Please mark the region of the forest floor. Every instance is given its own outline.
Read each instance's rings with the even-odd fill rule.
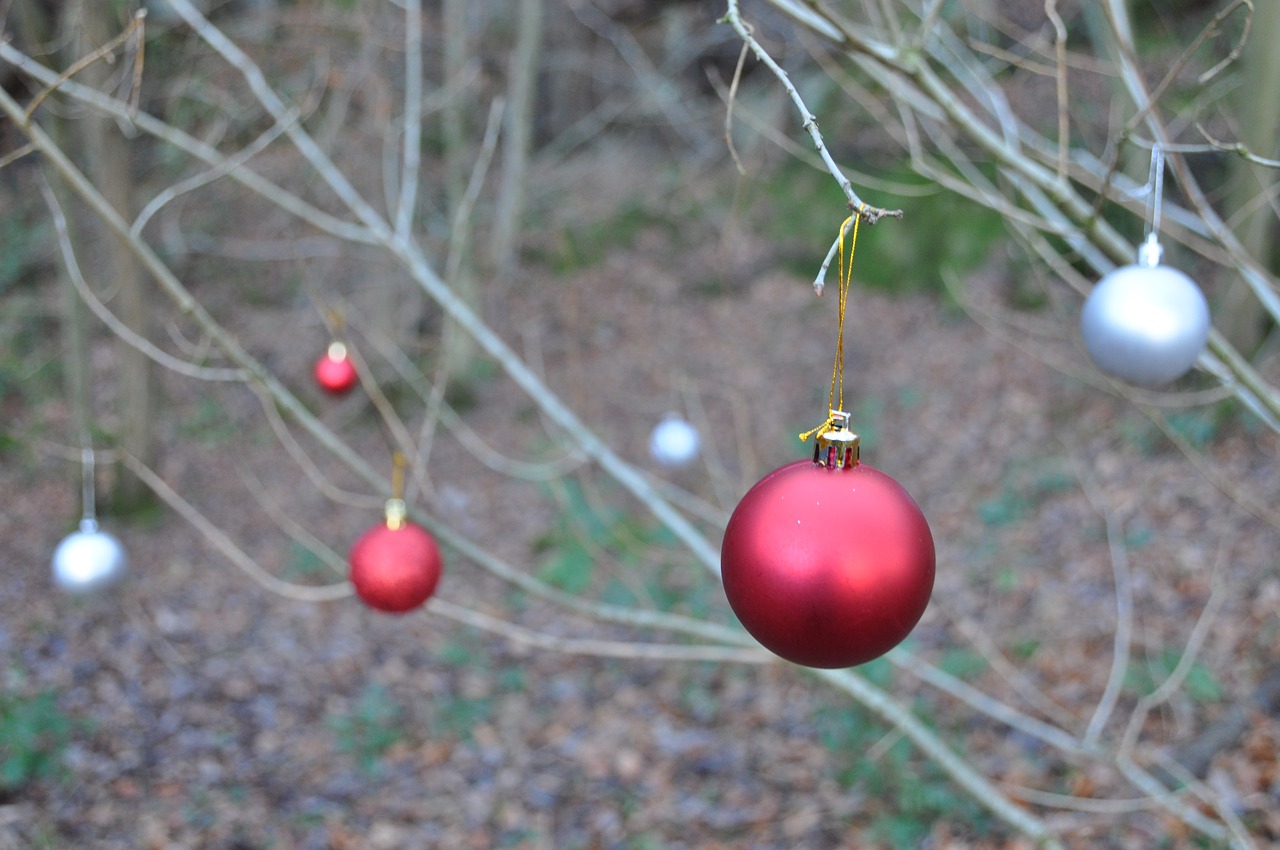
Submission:
[[[30,772],[0,797],[0,847],[151,848],[717,848],[1028,847],[873,717],[796,667],[612,660],[529,649],[423,611],[398,618],[369,611],[354,599],[308,604],[272,594],[236,568],[194,528],[168,509],[102,521],[128,548],[131,574],[114,592],[86,599],[57,593],[50,582],[49,555],[80,514],[68,408],[56,380],[56,288],[29,282],[7,292],[0,532],[0,707],[8,730],[49,720],[35,744],[0,741],[0,752],[54,753],[56,769]],[[990,262],[965,276],[963,305],[935,288],[898,294],[855,286],[848,322],[847,395],[867,461],[903,482],[929,517],[939,552],[935,599],[907,646],[921,657],[1015,707],[1084,735],[1112,672],[1117,574],[1132,587],[1132,655],[1104,741],[1117,741],[1136,702],[1172,672],[1210,600],[1217,615],[1182,687],[1145,723],[1138,759],[1187,744],[1248,699],[1280,664],[1280,579],[1276,573],[1279,441],[1231,405],[1143,412],[1093,373],[1074,339],[1071,295],[1014,311],[1003,266]],[[546,239],[531,248],[519,280],[488,283],[484,311],[495,327],[621,456],[710,505],[708,535],[758,476],[807,452],[795,436],[823,419],[836,329],[834,297],[815,298],[809,283],[838,221],[803,245],[808,275],[792,269],[795,247],[769,239],[767,198],[750,217],[712,216],[688,227],[651,204],[647,216],[620,215],[629,198],[578,186],[615,210],[593,253]],[[553,462],[565,443],[497,369],[488,369],[453,398],[465,422],[496,449],[486,459],[441,425],[416,504],[515,566],[599,599],[642,603],[730,623],[719,586],[599,470],[586,465],[560,481],[524,483],[489,468],[498,455]],[[162,374],[157,472],[269,572],[300,584],[342,580],[272,516],[280,511],[340,555],[378,516],[378,493],[346,505],[329,499],[273,436],[248,388],[198,383]],[[1086,800],[1077,808],[1032,808],[1075,847],[1201,847],[1174,818],[1094,760],[1066,758],[971,711],[883,660],[863,669],[1012,794],[1027,786]],[[196,294],[367,460],[389,464],[386,438],[362,392],[334,402],[311,386],[308,368],[328,340],[297,285],[265,294],[201,258],[183,269]],[[1256,709],[1210,762],[1205,782],[1243,818],[1259,846],[1280,847],[1280,721]],[[664,636],[580,619],[513,591],[474,564],[450,552],[438,596],[557,636],[660,640]],[[700,427],[706,448],[697,465],[675,472],[657,468],[645,452],[649,430],[670,410]],[[864,232],[856,267],[877,263],[911,226],[909,218]],[[100,410],[112,408],[113,342],[100,334],[94,344]],[[320,470],[347,492],[367,489],[334,462],[317,455]],[[392,399],[415,430],[424,406],[404,390]],[[1089,798],[1138,802],[1089,808]]]

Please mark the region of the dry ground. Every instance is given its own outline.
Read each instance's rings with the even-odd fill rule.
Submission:
[[[109,523],[132,555],[132,576],[116,593],[81,601],[52,591],[48,556],[79,510],[66,463],[48,448],[67,427],[66,406],[51,391],[35,406],[7,405],[7,429],[23,446],[7,454],[2,475],[8,504],[0,520],[7,579],[0,586],[0,642],[10,696],[53,691],[58,709],[76,722],[62,775],[14,790],[0,809],[0,835],[11,846],[140,847],[846,847],[891,846],[898,800],[845,773],[882,734],[839,737],[839,715],[872,723],[793,669],[621,662],[527,651],[421,612],[400,619],[370,612],[353,600],[313,605],[278,598],[248,580],[175,515]],[[1224,606],[1201,653],[1201,690],[1178,697],[1148,728],[1155,743],[1188,741],[1274,669],[1280,583],[1274,573],[1275,530],[1226,495],[1129,406],[1028,353],[1051,353],[1089,374],[1066,332],[1014,345],[931,297],[855,293],[851,310],[850,389],[869,444],[863,458],[898,477],[921,502],[939,545],[936,599],[911,642],[916,651],[1017,705],[1027,702],[961,635],[977,633],[1007,655],[1076,732],[1086,723],[1108,676],[1115,616],[1112,569],[1100,508],[1123,523],[1136,605],[1135,680],[1121,702],[1122,713],[1181,648],[1220,574]],[[536,268],[510,287],[494,323],[541,365],[550,384],[642,467],[647,430],[669,408],[715,423],[706,465],[674,475],[678,483],[725,510],[758,474],[803,452],[793,433],[820,414],[834,330],[833,304],[759,254],[757,268],[710,287],[687,272],[718,269],[723,247],[684,247],[654,229],[594,267],[562,275]],[[245,488],[249,470],[274,502],[340,552],[378,514],[326,501],[254,418],[253,398],[243,389],[215,390],[166,377],[161,473],[270,570],[311,581],[299,550]],[[536,569],[562,512],[544,490],[499,477],[442,432],[431,458],[429,509],[524,569]],[[1004,781],[1100,796],[1121,787],[1105,770],[1049,764],[1033,743],[977,721],[898,671],[888,684],[932,716],[975,763]],[[238,319],[248,344],[373,458],[386,448],[362,401],[326,402],[307,384],[306,365],[324,340],[294,305],[260,305]],[[1257,714],[1245,737],[1217,756],[1211,781],[1249,813],[1262,843],[1277,838],[1257,812],[1276,803],[1276,721]],[[1280,494],[1274,439],[1234,417],[1214,429],[1199,461],[1263,506]],[[440,594],[541,629],[580,636],[628,636],[520,599],[466,560],[451,558]],[[466,421],[517,455],[549,454],[536,414],[500,377],[482,380]],[[914,808],[934,846],[1012,846],[988,819],[972,816],[938,778],[907,758],[903,783],[943,788],[940,810]],[[1148,846],[1153,833],[1182,844],[1160,816],[1056,815],[1081,846]],[[602,560],[595,589],[611,574],[627,582],[678,556],[667,549],[657,558]],[[585,492],[647,523],[597,472],[584,472]],[[713,585],[697,609],[723,621],[726,609]],[[998,306],[998,294],[975,279],[974,298]],[[228,295],[199,280],[217,310]],[[678,565],[677,587],[698,586]],[[1051,329],[1047,313],[1021,317]]]

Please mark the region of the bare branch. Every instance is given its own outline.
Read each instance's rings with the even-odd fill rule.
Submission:
[[[135,219],[130,231],[139,235],[147,224],[163,207],[183,194],[188,193],[213,182],[243,167],[254,156],[262,151],[284,132],[285,126],[276,122],[266,131],[244,148],[233,155],[224,159],[215,166],[168,187],[159,193],[146,204]],[[296,113],[289,115],[290,122],[296,120]]]
[[[875,224],[881,217],[888,216],[902,219],[902,211],[885,209],[869,205],[858,196],[849,180],[832,157],[818,128],[817,119],[809,109],[791,81],[789,76],[756,39],[750,26],[742,19],[737,0],[729,0],[728,10],[723,20],[731,25],[755,56],[770,70],[783,86],[802,118],[802,126],[810,136],[826,168],[838,184],[848,201],[850,209],[861,213],[868,224]]]
[[[1215,150],[1235,154],[1251,163],[1265,168],[1276,169],[1280,168],[1280,160],[1265,158],[1250,151],[1247,146],[1240,142],[1232,143],[1219,140],[1213,137],[1202,124],[1197,124],[1196,129],[1206,140],[1208,146],[1174,146],[1174,150],[1189,152],[1197,152],[1205,150]]]
[[[75,61],[44,88],[34,96],[24,113],[26,119],[30,120],[45,99],[77,74],[99,61],[110,57],[116,49],[137,35],[139,44],[138,56],[142,57],[142,47],[144,43],[143,30],[146,13],[146,9],[140,9],[135,14],[129,25],[118,35],[100,47]],[[141,77],[141,58],[135,66],[135,81]],[[135,85],[135,95],[138,89]]]
[[[399,184],[400,190],[399,202],[395,217],[395,231],[398,238],[407,238],[410,234],[418,187],[421,150],[423,60],[422,55],[422,0],[403,0],[405,40],[405,85],[403,113],[402,165]]]
[[[103,304],[84,277],[69,237],[67,220],[55,194],[46,182],[41,180],[41,193],[49,210],[63,261],[68,277],[82,300],[107,327],[123,341],[163,367],[182,375],[206,381],[225,382],[242,382],[248,379],[248,373],[241,369],[206,367],[183,360],[164,351],[131,329]]]
[[[1060,728],[1019,711],[938,668],[925,662],[917,656],[899,648],[891,651],[888,655],[889,660],[896,666],[963,702],[979,712],[1012,728],[1020,731],[1071,755],[1089,754],[1095,748],[1089,742],[1082,742]]]
[[[762,649],[730,647],[667,644],[563,637],[529,629],[499,618],[436,597],[427,602],[427,610],[453,620],[503,637],[517,645],[528,646],[566,654],[613,658],[692,662],[700,661],[757,664],[771,664],[779,662],[777,657]]]
[[[915,745],[950,776],[957,784],[1008,824],[1050,850],[1064,850],[1062,843],[1054,836],[1045,823],[1028,811],[1012,802],[997,786],[951,749],[911,713],[904,711],[900,705],[854,670],[819,670],[812,673],[853,697],[869,710],[902,732]]]
[[[1068,109],[1068,90],[1067,75],[1068,67],[1066,57],[1067,33],[1065,24],[1057,8],[1057,0],[1045,0],[1045,12],[1054,29],[1055,67],[1058,125],[1058,178],[1064,181],[1067,177],[1070,147],[1070,127]]]
[[[1170,699],[1182,686],[1193,667],[1226,598],[1222,566],[1222,559],[1226,548],[1225,537],[1219,543],[1218,557],[1213,569],[1213,583],[1210,597],[1197,620],[1173,670],[1155,689],[1140,699],[1131,714],[1119,746],[1119,752],[1122,757],[1129,757],[1134,750],[1146,719],[1153,710]]]
[[[35,151],[35,147],[29,143],[27,143],[0,158],[0,170],[8,166]]]
[[[1116,622],[1113,638],[1113,658],[1106,685],[1088,725],[1083,740],[1087,746],[1096,746],[1107,723],[1112,715],[1127,673],[1133,629],[1133,583],[1122,526],[1115,514],[1106,504],[1104,497],[1090,474],[1078,468],[1077,474],[1085,493],[1093,508],[1104,520],[1115,586]]]
[[[333,601],[351,596],[353,591],[349,581],[325,586],[299,585],[284,581],[266,571],[232,541],[226,533],[174,490],[152,470],[131,455],[119,452],[119,460],[145,483],[160,499],[197,529],[223,555],[257,584],[275,594],[299,601],[312,602]]]
[[[732,159],[739,174],[745,176],[746,170],[738,153],[733,137],[733,121],[734,107],[737,101],[737,93],[745,64],[750,49],[748,44],[744,42],[739,54],[727,93],[724,123],[724,138]]]
[[[216,148],[145,113],[132,114],[128,104],[73,81],[66,81],[60,87],[64,94],[128,125],[133,126],[216,168],[227,160]],[[317,228],[345,240],[361,244],[371,244],[377,241],[369,229],[339,219],[321,210],[261,176],[245,165],[229,170],[227,176],[286,211]],[[0,58],[38,81],[48,83],[57,77],[52,71],[23,54],[4,41],[0,41]]]

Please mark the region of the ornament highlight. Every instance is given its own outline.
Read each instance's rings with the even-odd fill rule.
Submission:
[[[1153,233],[1140,248],[1137,263],[1120,267],[1105,275],[1087,297],[1081,313],[1080,328],[1083,341],[1091,358],[1102,371],[1138,386],[1154,388],[1170,383],[1188,372],[1204,348],[1210,331],[1211,319],[1206,300],[1197,285],[1182,271],[1160,264],[1162,249]]]
[[[442,572],[442,559],[434,537],[424,529],[404,519],[404,503],[398,499],[390,499],[387,504],[386,521],[370,529],[355,542],[349,554],[350,579],[359,598],[369,607],[388,613],[405,613],[422,605],[434,592]]]
[[[833,428],[835,440],[817,439],[822,461],[797,461],[775,470],[752,487],[734,510],[724,534],[721,559],[723,587],[731,607],[749,633],[770,651],[794,663],[817,668],[839,668],[862,664],[882,655],[904,640],[922,617],[931,596],[935,574],[935,549],[929,526],[915,501],[894,478],[857,460],[856,437]]]
[[[98,529],[97,521],[87,516],[81,523],[79,530],[65,537],[55,549],[52,560],[52,569],[54,581],[61,589],[70,593],[84,595],[104,590],[119,581],[127,570],[127,559],[123,546],[117,538]]]
[[[689,465],[698,455],[700,448],[700,435],[696,428],[676,414],[670,412],[651,432],[649,443],[649,451],[652,458],[662,466],[670,468],[680,468]]]
[[[314,363],[313,374],[316,382],[321,389],[332,395],[343,395],[351,391],[359,381],[358,375],[350,359],[345,344],[334,340],[325,353]]]

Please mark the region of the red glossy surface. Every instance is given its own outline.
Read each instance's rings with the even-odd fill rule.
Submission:
[[[915,501],[893,478],[863,463],[845,469],[831,469],[805,460],[780,467],[757,483],[741,500],[727,526],[721,554],[724,587],[730,605],[748,631],[768,649],[787,660],[810,667],[835,668],[863,664],[887,652],[906,637],[922,617],[931,595],[935,572],[935,551],[929,526]]]
[[[334,395],[342,395],[351,391],[358,382],[358,375],[349,358],[345,357],[336,358],[326,352],[316,362],[314,366],[314,378],[322,390]]]
[[[422,605],[433,593],[441,575],[442,567],[440,552],[433,537],[420,527],[407,522],[394,531],[384,523],[372,528],[356,541],[349,554],[350,577],[357,595],[368,606],[388,613],[403,613]]]

